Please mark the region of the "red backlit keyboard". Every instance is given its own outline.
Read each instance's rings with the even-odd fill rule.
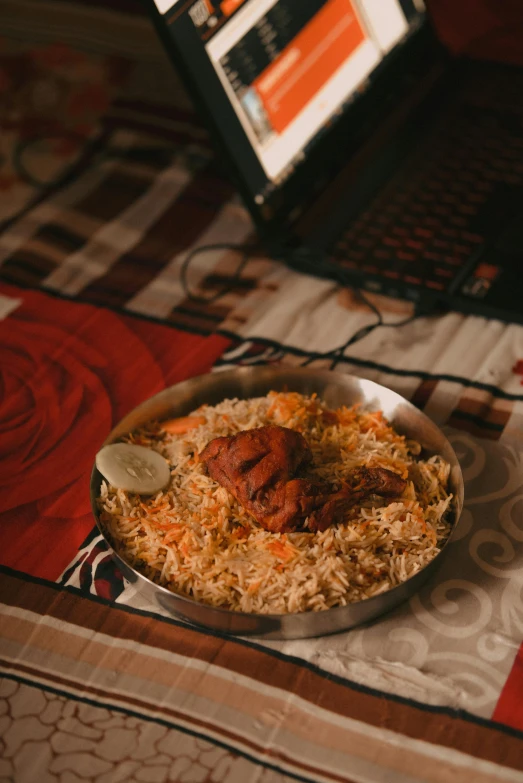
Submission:
[[[492,236],[498,233],[512,210],[523,207],[523,115],[502,109],[490,110],[469,105],[453,109],[452,122],[446,117],[430,136],[373,201],[368,208],[341,236],[332,251],[336,262],[364,279],[367,288],[394,294],[410,289],[429,289],[437,293],[452,290]]]

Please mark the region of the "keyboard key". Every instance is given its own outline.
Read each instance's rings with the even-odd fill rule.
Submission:
[[[400,240],[393,237],[388,236],[383,238],[382,242],[384,246],[390,247],[397,248],[401,247],[402,244]]]
[[[465,231],[463,231],[460,236],[464,240],[471,243],[478,244],[483,243],[484,240],[482,236],[478,234]]]
[[[363,259],[365,257],[366,253],[362,251],[354,249],[350,249],[347,253],[347,257],[352,260],[358,261]]]
[[[423,249],[424,245],[424,243],[422,242],[410,239],[405,242],[406,247],[418,251]]]
[[[436,129],[430,145],[417,150],[408,164],[350,228],[337,247],[343,254],[342,265],[374,275],[381,275],[388,290],[395,287],[394,281],[402,280],[412,288],[412,296],[422,286],[435,291],[444,291],[484,240],[477,228],[484,229],[477,219],[486,200],[493,197],[492,192],[500,182],[523,186],[523,116],[509,115],[503,110],[484,118],[485,97],[478,91],[476,99],[479,105],[451,109],[452,122],[445,122],[445,131]]]
[[[419,236],[428,239],[432,238],[434,235],[434,231],[427,229],[421,228],[417,227],[419,228],[415,228],[413,233],[417,236]]]
[[[370,249],[375,243],[375,240],[367,236],[363,235],[358,238],[357,242],[358,246],[366,249]]]
[[[351,230],[357,233],[361,232],[364,228],[366,228],[365,222],[364,220],[360,218],[360,219],[354,222],[351,226]]]
[[[449,220],[450,224],[459,228],[466,228],[469,224],[467,219],[466,218],[454,215],[455,216],[451,216]]]

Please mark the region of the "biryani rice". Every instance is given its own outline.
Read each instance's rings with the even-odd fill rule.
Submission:
[[[396,433],[380,412],[363,411],[357,406],[330,411],[315,395],[270,392],[266,397],[245,400],[231,399],[214,406],[203,406],[194,412],[206,422],[182,435],[168,434],[157,421],[123,439],[158,450],[171,464],[171,485],[151,498],[113,488],[103,481],[98,502],[101,522],[118,554],[128,563],[158,585],[206,604],[241,612],[275,614],[325,610],[375,596],[412,577],[437,555],[450,532],[448,518],[452,495],[447,491],[450,466],[439,456],[420,459],[420,445]],[[359,508],[349,510],[346,521],[316,533],[304,531],[275,534],[262,529],[227,490],[210,478],[197,457],[210,440],[272,423],[302,431],[315,457],[308,475],[338,485],[355,466],[383,467],[395,471],[408,481],[402,497],[390,500],[372,496]]]

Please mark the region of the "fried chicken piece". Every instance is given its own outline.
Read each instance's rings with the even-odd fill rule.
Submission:
[[[332,493],[325,499],[325,503],[315,510],[308,521],[308,528],[313,531],[322,531],[339,520],[340,515],[345,515],[348,510],[360,504],[371,495],[377,495],[383,497],[398,497],[403,493],[407,482],[394,472],[384,468],[362,466],[353,470],[338,492]]]
[[[217,438],[211,441],[200,455],[200,460],[206,464],[209,475],[229,491],[247,508],[247,504],[265,495],[271,490],[293,478],[297,473],[312,462],[312,453],[306,440],[299,432],[279,426],[266,426],[239,432],[237,435]]]
[[[406,481],[398,474],[385,468],[377,467],[368,467],[362,466],[352,471],[350,479],[351,491],[355,494],[361,493],[362,498],[374,493],[375,494],[384,497],[393,497],[400,496],[403,492],[406,486]]]
[[[272,532],[283,532],[301,528],[308,518],[307,530],[312,531],[324,530],[341,519],[348,509],[372,494],[394,497],[402,493],[406,483],[400,476],[383,468],[357,468],[338,491],[327,483],[297,476],[312,463],[312,453],[305,438],[294,430],[274,425],[269,425],[212,440],[200,455],[200,461],[204,463],[210,476],[233,494],[245,509],[266,529]]]

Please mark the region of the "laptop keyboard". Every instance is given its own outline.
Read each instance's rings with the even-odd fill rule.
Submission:
[[[425,289],[436,293],[454,290],[489,240],[501,230],[515,204],[522,201],[513,197],[515,193],[523,194],[523,116],[505,109],[490,111],[483,107],[462,105],[443,118],[439,126],[379,194],[364,213],[352,223],[335,244],[332,253],[336,262],[366,281],[366,288],[400,296],[407,290]]]

